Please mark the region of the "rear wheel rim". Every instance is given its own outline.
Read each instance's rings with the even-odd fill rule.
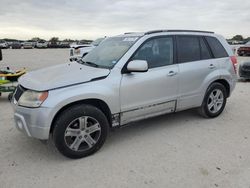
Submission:
[[[79,152],[86,151],[94,147],[99,140],[101,135],[101,128],[100,124],[95,118],[88,116],[83,116],[73,120],[67,127],[64,134],[64,139],[67,146],[71,150]]]
[[[210,94],[208,98],[207,105],[209,112],[214,113],[212,114],[219,112],[221,109],[223,105],[224,101],[224,97],[223,92],[219,89],[214,89]]]

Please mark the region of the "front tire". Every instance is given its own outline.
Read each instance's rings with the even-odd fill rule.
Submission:
[[[56,148],[65,156],[74,159],[85,157],[94,153],[100,149],[104,143],[106,139],[108,133],[109,125],[108,121],[106,117],[101,110],[95,107],[90,105],[83,104],[79,105],[73,106],[63,111],[56,120],[53,132],[53,137]]]
[[[11,102],[13,95],[13,93],[10,93],[8,96],[8,100]]]
[[[207,118],[214,118],[220,115],[223,111],[225,107],[227,100],[227,92],[225,86],[219,83],[215,83],[212,83],[207,90],[202,105],[199,109],[199,114]]]

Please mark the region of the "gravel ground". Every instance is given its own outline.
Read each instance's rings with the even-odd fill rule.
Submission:
[[[237,84],[235,91],[229,99],[223,114],[215,119],[204,119],[197,115],[196,110],[190,110],[174,114],[170,114],[139,122],[127,127],[112,132],[101,150],[92,156],[78,160],[70,160],[58,153],[51,142],[44,144],[37,140],[27,137],[15,129],[12,110],[5,93],[0,99],[0,184],[1,188],[60,187],[72,187],[76,188],[91,187],[101,188],[106,187],[110,188],[125,187],[137,187],[200,188],[222,187],[227,188],[250,188],[250,119],[249,115],[250,103],[250,82],[242,81]],[[4,59],[0,67],[8,65],[14,69],[25,67],[29,70],[33,70],[55,64],[63,63],[67,61],[69,53],[69,49],[41,50],[35,49],[31,50],[3,50]],[[239,58],[240,62],[250,60],[246,58]]]

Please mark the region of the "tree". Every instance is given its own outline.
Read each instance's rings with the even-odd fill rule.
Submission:
[[[75,40],[69,39],[64,39],[63,42],[75,42]]]
[[[36,41],[36,42],[41,40],[43,40],[38,37],[35,37],[30,40],[32,41]]]
[[[57,44],[57,43],[59,40],[59,38],[57,37],[53,37],[49,40],[51,43],[52,44]]]
[[[242,35],[236,35],[231,39],[234,40],[239,41],[243,41],[244,39]]]
[[[250,37],[248,37],[243,40],[246,42],[250,41]]]

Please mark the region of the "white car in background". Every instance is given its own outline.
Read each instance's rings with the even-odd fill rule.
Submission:
[[[23,49],[33,49],[34,47],[34,42],[30,41],[27,41],[23,43]]]
[[[86,55],[87,54],[102,42],[106,37],[102,38],[99,38],[94,41],[90,44],[84,44],[76,45],[72,45],[70,48],[70,61],[75,61],[80,58]]]
[[[5,49],[9,47],[8,43],[6,41],[2,40],[0,40],[0,49]]]
[[[47,48],[48,46],[48,42],[44,40],[40,40],[42,41],[38,41],[36,44],[36,48]]]

